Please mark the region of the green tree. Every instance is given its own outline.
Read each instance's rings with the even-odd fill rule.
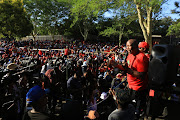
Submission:
[[[173,24],[169,27],[167,31],[168,31],[167,34],[167,36],[174,36],[178,38],[180,38],[180,19],[176,20],[178,21],[173,22]]]
[[[72,5],[71,9],[70,12],[71,10],[71,15],[73,18],[73,24],[71,24],[71,27],[75,25],[76,23],[79,28],[80,32],[84,39],[86,41],[88,37],[89,32],[92,28],[92,24],[97,20],[98,15],[102,14],[106,8],[107,4],[106,6],[106,1],[100,0],[102,1],[96,0],[73,0],[70,2]]]
[[[152,21],[153,17],[157,17],[158,13],[162,10],[161,9],[162,4],[166,2],[166,0],[110,0],[112,1],[108,1],[109,5],[110,3],[113,9],[115,7],[113,6],[118,6],[118,4],[123,5],[122,3],[124,3],[124,2],[128,4],[131,4],[133,6],[131,11],[135,13],[137,12],[138,16],[139,25],[140,25],[145,41],[149,43],[150,45],[150,52],[152,49]],[[134,12],[134,7],[137,10],[135,11]],[[105,1],[107,2],[107,0],[103,0]]]
[[[4,36],[10,40],[10,39],[14,39],[16,37],[23,37],[27,35],[29,35],[33,28],[31,22],[30,23],[30,18],[27,14],[23,6],[23,3],[19,0],[15,1],[11,1],[5,0],[4,1],[0,1],[0,24],[1,28],[0,29],[0,33],[4,35]]]
[[[152,19],[154,15],[156,18],[156,14],[160,12],[162,4],[167,0],[133,0],[134,4],[136,5],[136,9],[138,14],[139,23],[142,30],[145,41],[149,43],[150,47],[150,52],[152,49]]]
[[[40,29],[39,26],[40,26],[42,22],[40,20],[41,12],[42,14],[41,7],[41,0],[23,0],[24,6],[28,14],[29,14],[31,19],[30,19],[33,25],[33,30],[31,34],[33,37],[35,41],[35,37],[39,34]]]
[[[50,0],[46,0],[46,3],[45,1],[42,9],[43,11],[41,15],[42,26],[42,30],[46,30],[48,34],[52,35],[53,37],[55,34],[59,34],[58,27],[62,24],[63,20],[64,19],[68,16],[69,12],[69,9],[70,7],[68,3],[63,1]]]
[[[174,4],[176,8],[173,10],[172,9],[172,13],[179,14],[180,16],[180,4],[179,6],[180,2],[177,2],[177,0]]]
[[[100,32],[101,35],[109,36],[112,35],[118,35],[119,45],[121,45],[121,40],[123,35],[125,36],[129,36],[127,35],[133,32],[129,29],[126,29],[127,26],[131,24],[132,21],[137,20],[137,14],[131,11],[134,9],[132,9],[132,5],[131,4],[121,3],[120,4],[123,4],[121,5],[116,6],[114,5],[112,6],[111,11],[113,10],[112,8],[114,8],[114,11],[115,16],[113,16],[112,21],[113,19],[112,26],[108,27],[103,31]]]
[[[70,9],[69,3],[64,0],[48,0],[44,1],[40,0],[24,0],[25,7],[29,14],[31,15],[31,19],[34,27],[34,30],[32,34],[34,37],[39,34],[47,34],[52,35],[52,38],[55,34],[59,34],[59,33],[58,29],[61,24],[63,20],[64,19],[68,16],[69,12],[69,7]]]
[[[171,17],[166,17],[164,18],[163,18],[156,20],[157,19],[153,20],[153,26],[152,33],[156,35],[162,35],[163,37],[166,36],[167,32],[168,29],[171,24],[172,26],[173,20]]]

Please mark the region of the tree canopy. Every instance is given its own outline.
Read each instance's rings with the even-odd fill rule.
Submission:
[[[27,14],[23,6],[23,4],[20,0],[14,1],[9,1],[5,0],[0,2],[0,24],[1,28],[0,29],[0,33],[2,34],[9,39],[12,38],[14,39],[14,37],[23,37],[29,34],[32,30],[33,29],[32,24],[30,21],[30,17]]]
[[[173,22],[173,24],[169,27],[167,31],[168,31],[167,34],[167,36],[174,36],[178,38],[180,38],[180,19],[176,20],[178,21]]]
[[[162,4],[166,2],[166,0],[102,0],[48,0],[44,1],[40,0],[22,0],[14,0],[10,2],[9,0],[2,0],[0,7],[1,13],[0,22],[1,26],[0,33],[10,37],[12,36],[16,37],[20,37],[31,34],[35,37],[37,35],[55,35],[59,34],[64,35],[77,39],[77,38],[86,40],[97,39],[115,40],[121,44],[121,39],[138,38],[136,39],[144,40],[150,44],[150,47],[152,47],[152,34],[159,34],[163,36],[170,34],[170,33],[167,34],[167,30],[171,24],[175,25],[174,19],[168,18],[157,19],[157,17],[160,13]],[[105,13],[107,13],[108,11],[111,16],[110,18],[106,18]],[[179,3],[174,4],[178,7],[175,12],[178,13],[179,9]]]

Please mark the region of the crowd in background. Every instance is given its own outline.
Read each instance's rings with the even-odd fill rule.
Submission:
[[[101,120],[110,119],[108,117],[113,110],[117,108],[116,104],[113,104],[115,99],[122,99],[123,103],[118,103],[123,109],[128,107],[128,115],[130,112],[130,117],[124,119],[134,119],[134,109],[132,105],[126,105],[127,101],[130,102],[126,91],[121,91],[127,88],[126,72],[117,67],[113,67],[109,62],[112,60],[119,64],[123,64],[127,56],[126,46],[124,45],[119,46],[114,44],[98,43],[93,44],[82,41],[68,41],[58,40],[52,41],[48,40],[42,41],[36,41],[1,41],[0,46],[1,53],[0,54],[1,77],[0,90],[1,94],[0,99],[1,111],[0,117],[6,120],[16,119],[19,120],[23,119],[28,120],[43,119],[41,120],[56,119],[68,120],[73,119],[77,120],[86,119],[97,119]],[[140,49],[147,45],[144,43],[140,43]],[[111,94],[109,93],[109,89],[115,87]],[[109,97],[114,95],[112,94],[117,94],[117,98]]]
[[[116,74],[118,79],[123,75],[117,74],[121,71],[118,69],[113,70],[112,66],[108,65],[109,59],[112,59],[120,63],[123,62],[125,55],[125,46],[118,46],[107,44],[99,43],[95,44],[85,43],[82,41],[74,41],[70,42],[58,41],[47,41],[11,41],[9,42],[5,41],[1,41],[1,61],[2,79],[8,79],[3,77],[4,73],[9,73],[9,71],[14,71],[10,76],[17,72],[21,72],[12,79],[17,78],[14,80],[6,84],[15,84],[18,90],[22,90],[20,95],[23,99],[23,106],[26,100],[25,96],[29,89],[36,85],[38,85],[42,88],[50,92],[48,98],[48,105],[49,111],[53,114],[55,111],[55,107],[57,104],[57,100],[66,101],[69,99],[81,101],[82,107],[84,111],[89,105],[95,104],[92,95],[96,91],[98,95],[96,95],[96,99],[100,99],[101,92],[107,92],[111,86],[112,79],[116,78]],[[9,85],[3,86],[6,83],[1,82],[2,88],[8,89]],[[79,82],[76,81],[72,83],[75,75]],[[17,66],[11,70],[8,67],[14,66],[14,64]],[[64,112],[61,117],[68,117],[67,116]],[[1,94],[8,94],[9,92],[5,91]],[[88,113],[83,113],[83,119]],[[26,67],[32,65],[35,64],[33,67]],[[3,102],[8,102],[9,99]],[[61,110],[63,112],[66,110]],[[88,111],[91,109],[91,106]]]

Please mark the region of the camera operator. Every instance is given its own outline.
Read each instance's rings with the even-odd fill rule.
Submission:
[[[132,99],[133,100],[134,98],[136,102],[135,104],[136,110],[135,115],[136,113],[136,118],[138,119],[140,115],[140,113],[142,109],[145,110],[146,102],[146,98],[148,94],[148,88],[147,90],[148,83],[148,79],[147,75],[148,69],[148,59],[146,55],[138,50],[138,43],[135,39],[131,39],[127,41],[126,45],[128,53],[127,59],[126,60],[127,62],[128,63],[123,66],[118,64],[112,60],[111,59],[110,64],[121,69],[121,70],[125,70],[127,73],[127,77],[128,85]]]

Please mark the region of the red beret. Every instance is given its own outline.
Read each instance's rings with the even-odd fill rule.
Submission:
[[[138,46],[140,48],[144,48],[148,49],[149,48],[149,44],[146,42],[140,42]]]

